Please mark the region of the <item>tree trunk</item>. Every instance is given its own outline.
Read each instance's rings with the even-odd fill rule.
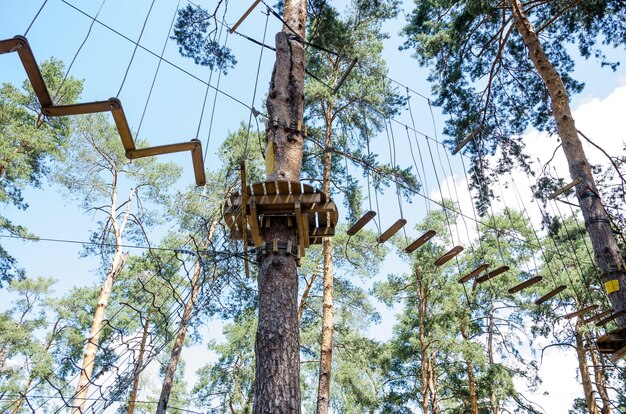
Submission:
[[[143,330],[140,346],[139,352],[136,363],[135,368],[133,385],[129,399],[128,414],[134,414],[135,407],[139,386],[140,375],[142,371],[143,358],[145,350],[145,346],[148,334],[150,319],[151,315],[148,313],[145,320]]]
[[[478,414],[478,404],[476,390],[476,382],[473,364],[472,360],[468,359],[466,362],[466,367],[468,379],[468,390],[469,394],[470,414]],[[461,332],[462,336],[465,341],[469,341],[469,336],[465,322],[461,323]]]
[[[598,353],[596,347],[592,345],[589,350],[593,368],[595,383],[595,387],[602,401],[602,406],[600,410],[601,414],[611,414],[611,403],[606,386],[607,380],[604,360],[604,356]],[[587,331],[584,334],[585,341],[590,344],[593,344],[591,337]]]
[[[300,370],[300,354],[298,312],[298,281],[295,256],[282,252],[274,252],[260,256],[259,261],[258,288],[259,312],[255,349],[256,361],[253,410],[254,414],[277,414],[300,413],[301,398],[299,378]],[[305,59],[303,44],[288,34],[292,28],[304,39],[306,16],[306,0],[286,0],[284,7],[284,20],[289,27],[276,35],[276,52],[277,58],[272,75],[267,102],[267,109],[270,119],[277,120],[278,128],[271,121],[267,126],[266,140],[268,151],[266,175],[268,180],[286,180],[299,181],[302,160],[303,134],[293,129],[284,127],[301,124],[303,119]],[[275,239],[298,246],[295,228],[288,226],[286,218],[272,218],[270,229],[263,229],[261,236],[264,243],[271,242]]]
[[[488,362],[491,368],[495,362],[493,348],[494,315],[493,301],[491,301],[489,310],[488,315],[488,324],[487,328],[488,332],[487,343],[487,352]],[[494,414],[499,414],[499,403],[498,398],[496,392],[496,387],[499,385],[492,382],[491,387],[490,397],[491,411]]]
[[[602,278],[605,283],[611,280],[618,280],[619,287],[617,291],[608,294],[613,307],[617,311],[626,311],[626,267],[610,225],[609,217],[599,197],[594,178],[576,129],[575,122],[572,116],[567,91],[560,76],[545,54],[536,31],[527,18],[520,0],[508,0],[512,10],[515,23],[520,34],[529,51],[530,58],[543,81],[550,95],[553,115],[556,121],[558,132],[569,167],[570,175],[573,180],[581,178],[582,182],[576,186],[576,193],[579,203],[592,244],[597,262],[602,271]],[[626,316],[622,316],[617,321],[620,327],[626,326]]]
[[[332,342],[334,318],[333,291],[333,247],[332,238],[326,237],[323,241],[323,299],[322,328],[320,362],[317,407],[317,414],[328,414],[329,410],[331,374],[332,366]],[[329,105],[326,118],[325,149],[323,171],[323,190],[328,196],[330,195],[331,163],[332,126],[329,115],[332,111],[332,105]]]
[[[177,367],[184,344],[186,333],[196,302],[200,285],[199,281],[202,268],[198,261],[195,266],[191,284],[191,292],[186,302],[181,320],[176,337],[165,372],[162,388],[156,410],[156,414],[164,414],[166,413]],[[209,232],[212,233],[213,226]]]
[[[586,356],[586,351],[583,336],[579,329],[580,325],[580,318],[575,327],[576,351],[578,360],[580,375],[583,387],[584,395],[589,414],[599,414],[593,393],[593,387]]]
[[[124,253],[118,248],[115,254],[109,271],[104,279],[98,299],[97,305],[84,354],[84,357],[79,380],[72,406],[71,414],[81,413],[82,414],[93,372],[95,358],[99,343],[99,340],[102,332],[105,313],[112,290],[113,285],[123,268],[128,255]]]

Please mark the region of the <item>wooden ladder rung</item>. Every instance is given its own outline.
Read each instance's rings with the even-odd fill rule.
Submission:
[[[482,283],[491,279],[511,269],[510,268],[510,267],[505,265],[497,268],[490,272],[484,275],[477,278],[476,280],[478,283]]]
[[[434,230],[429,230],[426,232],[416,240],[404,249],[405,253],[411,253],[424,244],[429,240],[437,234]]]
[[[359,232],[364,226],[376,216],[376,212],[371,210],[367,212],[348,229],[347,233],[349,236],[353,236]]]
[[[523,282],[509,289],[508,292],[512,294],[518,292],[539,282],[544,278],[541,276],[536,276]]]
[[[490,265],[488,264],[482,264],[461,278],[458,282],[460,283],[464,283],[472,279],[477,276],[482,272],[487,269]]]
[[[595,315],[588,318],[583,321],[584,324],[587,324],[601,319],[604,318],[612,313],[614,311],[611,309],[609,310],[607,310]]]
[[[453,258],[463,251],[465,249],[461,246],[455,246],[450,250],[436,260],[435,260],[434,264],[437,266],[440,266],[446,263]]]
[[[561,285],[546,294],[535,301],[535,305],[540,305],[549,300],[566,289],[566,285]]]
[[[580,177],[570,183],[552,193],[552,194],[547,198],[551,200],[553,199],[577,185],[583,181]]]
[[[563,316],[563,318],[567,319],[571,319],[585,314],[597,309],[600,305],[591,305],[576,311],[570,313]]]
[[[404,219],[398,219],[393,225],[377,238],[377,242],[379,243],[383,243],[393,236],[396,233],[405,225],[406,225],[407,221]]]
[[[624,315],[626,315],[626,311],[617,311],[619,312],[615,312],[609,316],[597,322],[595,325],[600,327],[605,325],[614,320]]]

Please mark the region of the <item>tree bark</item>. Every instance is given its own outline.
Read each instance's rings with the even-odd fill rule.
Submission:
[[[177,367],[184,344],[186,333],[196,302],[200,286],[199,279],[202,268],[198,261],[195,266],[191,284],[191,293],[185,304],[183,313],[176,337],[165,372],[162,388],[156,410],[156,414],[164,414],[166,413]]]
[[[607,379],[603,354],[599,354],[595,345],[591,345],[589,351],[593,368],[595,383],[595,387],[602,401],[602,406],[600,409],[600,414],[611,414],[611,401],[606,387]],[[584,334],[585,341],[590,344],[593,344],[591,337],[587,331]]]
[[[516,26],[529,51],[529,56],[538,73],[541,77],[550,95],[553,115],[556,121],[558,133],[560,137],[572,180],[582,178],[581,183],[576,186],[576,193],[579,203],[591,241],[597,263],[602,271],[602,278],[605,283],[611,280],[619,280],[619,290],[608,294],[613,307],[617,311],[626,310],[626,268],[610,224],[609,217],[601,201],[590,166],[581,143],[570,108],[568,94],[561,77],[544,52],[537,33],[527,18],[521,0],[508,0],[511,7]],[[616,321],[620,327],[626,326],[626,316],[622,316]]]
[[[490,306],[488,314],[488,324],[487,328],[488,332],[487,343],[487,352],[488,362],[490,367],[494,365],[495,361],[494,357],[493,344],[494,318],[494,312],[493,301],[490,301]],[[495,387],[499,386],[497,384],[491,383],[492,390],[491,388],[490,396],[491,412],[494,414],[498,414],[500,409]]]
[[[97,351],[100,337],[102,332],[105,313],[112,290],[113,285],[123,268],[128,255],[118,249],[115,254],[109,271],[104,279],[98,299],[97,305],[84,354],[83,362],[79,380],[73,402],[71,414],[81,413],[82,414],[93,372],[95,358]]]
[[[466,367],[468,379],[468,386],[470,409],[470,414],[478,414],[478,403],[476,391],[476,382],[473,363],[471,359],[467,359],[466,362]],[[469,335],[467,331],[467,327],[464,322],[461,325],[461,332],[462,336],[465,341],[469,341]]]
[[[332,364],[332,341],[334,320],[333,287],[333,247],[332,238],[326,237],[323,241],[323,301],[321,347],[317,403],[317,414],[328,414],[329,410],[331,376]],[[330,104],[327,113],[326,122],[325,145],[326,151],[324,155],[323,176],[323,191],[330,196],[331,162],[332,153],[330,152],[332,141],[332,122],[329,115],[333,112]]]
[[[583,336],[579,329],[580,325],[580,318],[575,327],[576,350],[579,367],[580,375],[587,407],[589,414],[599,414],[596,402],[593,393],[593,387],[587,359]]]
[[[109,218],[114,236],[115,240],[115,251],[110,268],[103,281],[84,354],[79,381],[76,390],[71,409],[71,414],[81,413],[82,414],[86,400],[93,371],[95,359],[103,327],[103,323],[107,306],[112,290],[113,284],[121,272],[125,264],[128,254],[122,251],[122,238],[131,210],[132,203],[135,193],[135,189],[131,189],[130,194],[126,203],[126,209],[122,217],[121,224],[117,219],[117,175],[114,174],[111,187],[112,188]]]
[[[128,414],[134,414],[135,407],[139,386],[140,375],[142,370],[143,359],[150,321],[151,314],[150,316],[149,312],[144,323],[142,337],[141,339],[139,352],[136,363],[135,368],[133,385],[129,399]]]
[[[259,257],[258,291],[259,314],[255,348],[256,361],[253,414],[283,414],[301,412],[299,327],[298,322],[298,281],[295,256],[283,252],[273,252]],[[287,26],[276,37],[276,52],[277,58],[272,75],[267,102],[267,109],[270,120],[277,120],[276,124],[268,122],[266,133],[266,142],[268,149],[267,170],[267,180],[286,180],[299,181],[302,159],[303,135],[295,129],[284,127],[301,124],[303,119],[305,59],[303,44],[289,34],[293,28],[303,40],[306,20],[306,0],[286,0],[284,8],[284,18]],[[295,228],[288,226],[286,218],[272,218],[271,228],[262,230],[261,235],[264,243],[271,242],[275,239],[298,246]]]

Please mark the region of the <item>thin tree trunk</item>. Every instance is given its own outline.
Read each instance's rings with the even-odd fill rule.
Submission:
[[[490,366],[493,366],[495,362],[493,348],[494,315],[493,301],[491,302],[488,314],[488,324],[487,328],[488,332],[487,345],[487,352],[488,362]],[[499,403],[498,398],[496,392],[496,387],[499,385],[492,382],[491,387],[490,397],[491,411],[494,414],[499,414]]]
[[[200,285],[199,281],[202,268],[198,261],[194,268],[194,272],[191,283],[191,293],[186,302],[181,320],[176,337],[165,372],[164,379],[156,411],[156,414],[164,414],[166,413],[178,363],[183,349],[187,329],[196,303]],[[213,228],[210,228],[211,235]]]
[[[558,132],[569,167],[570,174],[572,179],[582,178],[582,182],[576,186],[576,193],[599,267],[603,270],[603,279],[605,283],[611,280],[618,280],[620,289],[608,295],[614,309],[618,311],[626,310],[626,268],[611,227],[608,215],[601,202],[592,172],[577,132],[576,125],[571,113],[568,94],[561,77],[547,57],[543,49],[536,31],[526,16],[521,0],[508,0],[512,10],[515,23],[520,34],[529,51],[530,58],[543,81],[550,95],[553,115],[557,125]],[[626,315],[617,320],[620,327],[626,326]]]
[[[437,351],[435,351],[430,355],[429,374],[429,379],[428,386],[430,389],[432,405],[433,414],[440,414],[440,410],[438,398],[438,386],[436,376],[436,357]]]
[[[317,276],[317,273],[313,273],[304,290],[301,298],[298,313],[298,325],[299,323],[300,325],[303,314],[309,295],[310,290]]]
[[[595,387],[602,401],[602,406],[600,410],[601,414],[611,414],[611,403],[606,386],[606,373],[603,355],[597,353],[596,347],[592,345],[589,350],[589,354],[591,358],[593,368],[595,383]],[[593,344],[590,336],[588,332],[584,332],[585,341],[590,344]]]
[[[97,305],[84,354],[83,362],[79,380],[73,402],[71,413],[73,414],[78,413],[82,414],[93,372],[95,358],[97,351],[100,337],[102,332],[105,313],[112,290],[113,285],[123,268],[128,255],[117,249],[109,271],[104,279],[98,299]]]
[[[586,355],[586,351],[583,336],[579,329],[580,325],[580,320],[578,321],[575,327],[576,350],[578,361],[580,374],[586,403],[589,414],[599,414],[593,393],[593,387]]]
[[[255,349],[256,360],[253,414],[275,414],[300,413],[301,397],[299,378],[300,374],[300,354],[298,312],[298,281],[295,256],[281,252],[273,252],[259,257],[258,288],[259,313]],[[270,122],[267,127],[266,141],[268,148],[266,179],[299,181],[302,158],[303,138],[302,133],[283,125],[299,125],[303,120],[305,59],[303,44],[288,34],[293,30],[304,39],[306,16],[306,0],[286,0],[284,6],[284,20],[289,27],[276,35],[276,52],[277,58],[272,75],[267,103],[268,116],[282,126],[276,127]],[[273,218],[269,229],[263,229],[261,236],[265,244],[276,239],[297,246],[296,229],[288,226],[286,218]]]
[[[71,409],[72,414],[80,413],[82,414],[92,377],[95,359],[103,326],[103,322],[114,282],[121,272],[125,264],[128,254],[122,252],[122,237],[130,214],[133,198],[136,190],[132,188],[129,197],[126,203],[126,208],[121,223],[116,220],[117,210],[117,176],[113,175],[111,201],[109,216],[115,239],[115,253],[110,268],[103,281],[89,335],[87,344],[85,348],[83,361],[80,375]]]
[[[471,414],[478,414],[478,404],[476,390],[476,383],[473,362],[470,358],[466,362],[466,367],[468,380],[470,411]],[[465,341],[469,341],[469,336],[465,322],[461,323],[461,332],[462,336]]]
[[[317,404],[317,414],[328,414],[329,410],[331,374],[332,366],[332,342],[334,318],[333,289],[333,280],[334,276],[333,271],[333,247],[332,238],[326,237],[323,241],[323,295],[322,328],[320,362]],[[332,113],[332,104],[330,104],[327,113],[325,144],[326,151],[324,155],[323,176],[323,191],[330,196],[331,162],[332,126],[329,115]]]
[[[141,339],[139,352],[136,363],[135,368],[133,385],[129,399],[128,414],[134,414],[135,407],[139,386],[140,375],[142,371],[143,358],[145,350],[145,346],[147,338],[151,315],[148,313],[145,320],[143,328],[142,338]]]

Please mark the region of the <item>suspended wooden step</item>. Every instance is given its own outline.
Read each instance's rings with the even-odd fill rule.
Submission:
[[[416,249],[420,247],[437,234],[434,230],[429,230],[426,232],[416,240],[405,248],[404,251],[406,253],[411,253],[415,251]]]
[[[476,128],[461,141],[456,146],[452,151],[452,155],[456,154],[466,145],[481,131],[482,127],[480,126]]]
[[[625,357],[626,357],[626,345],[611,355],[610,360],[611,362],[616,363],[617,363],[617,361]]]
[[[626,315],[626,311],[617,311],[619,312],[615,312],[609,316],[597,322],[595,325],[599,327],[603,326],[616,319],[624,315]]]
[[[349,236],[353,236],[359,232],[364,226],[376,216],[376,212],[374,211],[368,211],[348,229],[347,233]]]
[[[595,310],[600,306],[598,305],[591,305],[576,311],[570,313],[563,316],[563,318],[567,319],[571,319],[585,314],[591,312]]]
[[[611,354],[617,352],[621,353],[625,346],[626,348],[626,327],[609,332],[606,334],[601,336],[596,339],[596,345],[600,353]]]
[[[510,268],[509,266],[501,266],[486,274],[477,278],[476,280],[478,283],[482,283],[491,279],[511,269]]]
[[[357,58],[355,58],[350,64],[349,66],[337,84],[333,91],[333,94],[337,94],[338,91],[349,75],[353,69],[357,62]]]
[[[518,292],[539,282],[544,278],[541,276],[536,276],[523,282],[509,289],[508,292],[512,294]]]
[[[551,200],[554,199],[558,196],[569,190],[577,185],[582,182],[582,180],[579,176],[579,178],[552,193],[552,194],[547,198]]]
[[[540,305],[549,300],[566,289],[566,285],[561,285],[546,294],[538,299],[534,302],[536,305]]]
[[[465,249],[461,246],[456,246],[451,249],[451,250],[447,252],[436,260],[434,263],[436,266],[440,266],[446,263],[453,258],[463,251]]]
[[[378,237],[377,242],[379,243],[383,243],[389,239],[403,227],[406,225],[407,221],[404,219],[399,219],[388,229],[382,234]]]
[[[590,317],[584,320],[583,323],[586,324],[602,319],[609,315],[614,311],[612,310],[607,310],[595,315]]]
[[[240,18],[235,24],[229,31],[230,34],[234,33],[239,26],[248,16],[253,10],[260,2],[262,0],[255,0],[251,6],[248,9]]]
[[[477,276],[482,272],[487,269],[490,265],[488,264],[482,264],[461,278],[458,282],[460,283],[464,283],[472,279]]]

